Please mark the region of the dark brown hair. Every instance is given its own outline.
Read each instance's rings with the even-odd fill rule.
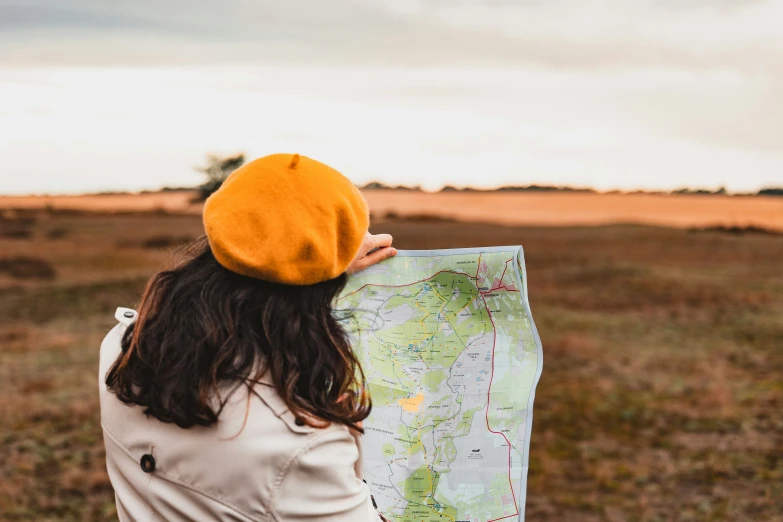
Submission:
[[[229,396],[241,386],[253,387],[266,372],[290,411],[312,425],[321,425],[323,421],[342,423],[354,428],[369,415],[371,405],[361,368],[332,305],[346,283],[346,274],[331,280],[308,286],[292,286],[267,282],[239,275],[224,268],[217,262],[205,238],[200,238],[187,249],[185,259],[170,269],[158,273],[148,283],[140,304],[136,323],[128,328],[122,340],[122,353],[107,374],[106,385],[123,403],[143,406],[146,414],[184,428],[214,425]]]

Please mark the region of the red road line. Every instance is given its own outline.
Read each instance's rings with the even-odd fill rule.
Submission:
[[[505,263],[503,272],[500,277],[499,281],[502,285],[503,276],[504,277],[507,270],[508,263],[512,260],[510,259],[505,262]]]
[[[506,261],[505,265],[504,270],[499,280],[500,285],[498,287],[492,288],[486,292],[484,292],[485,294],[490,293],[496,290],[503,289],[506,291],[513,292],[517,292],[520,290],[514,289],[510,289],[505,285],[502,284],[502,280],[506,272],[508,263],[514,259],[511,259]]]
[[[485,292],[482,293],[487,294],[488,294],[496,290],[500,290],[501,289],[508,292],[517,292],[520,290],[514,289],[510,289],[504,285],[505,286],[501,286],[493,288]]]
[[[497,331],[491,313],[484,297],[484,294],[492,291],[484,292],[479,291],[491,322],[493,326],[493,343],[491,361],[491,375],[487,393],[488,397],[488,401],[485,413],[485,418],[488,431],[494,434],[501,434],[508,445],[508,476],[509,484],[514,502],[516,513],[511,515],[506,516],[488,521],[493,522],[514,516],[519,515],[519,509],[516,500],[511,477],[511,444],[507,437],[501,432],[495,431],[489,426],[488,414],[491,398],[491,391],[492,381],[494,377],[494,361]],[[507,260],[506,267],[508,262]]]
[[[463,272],[458,272],[451,270],[441,270],[427,278],[410,283],[402,285],[373,284],[366,284],[356,290],[355,291],[340,297],[338,301],[350,296],[354,295],[362,290],[367,287],[376,286],[376,287],[393,288],[402,288],[410,286],[424,282],[429,280],[442,273],[450,273],[458,275],[463,275],[470,279],[476,279],[476,277],[472,277],[467,274]]]

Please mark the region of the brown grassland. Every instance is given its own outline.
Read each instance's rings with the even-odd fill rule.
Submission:
[[[394,234],[396,247],[413,249],[515,244],[525,245],[531,307],[543,341],[545,364],[536,399],[527,500],[527,521],[783,521],[783,235],[754,232],[733,233],[633,225],[539,227],[449,221],[428,216],[376,219],[373,229]],[[115,306],[134,306],[148,277],[167,262],[178,245],[202,233],[199,216],[154,212],[110,215],[48,209],[3,213],[0,231],[0,521],[115,521],[112,491],[105,470],[97,400],[97,353],[103,335],[112,325]]]
[[[745,227],[752,226],[783,231],[783,198],[771,196],[688,195],[555,192],[448,192],[432,193],[404,190],[364,189],[363,194],[377,215],[395,214],[401,216],[419,215],[425,209],[440,216],[468,221],[488,221],[508,225],[539,225],[554,226],[638,223],[677,227],[734,226]],[[129,212],[149,211],[200,214],[202,205],[192,202],[196,191],[177,190],[138,194],[104,194],[69,196],[0,196],[0,208],[40,209],[49,208],[90,211]]]

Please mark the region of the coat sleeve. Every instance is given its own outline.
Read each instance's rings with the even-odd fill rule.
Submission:
[[[284,473],[275,494],[274,510],[280,522],[297,522],[312,521],[335,522],[374,522],[382,520],[373,507],[368,487],[357,475],[355,468],[360,456],[356,441],[346,428],[333,426],[312,437],[308,445],[295,456]]]

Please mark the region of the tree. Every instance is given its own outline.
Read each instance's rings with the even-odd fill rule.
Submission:
[[[207,181],[198,187],[198,199],[202,201],[206,200],[211,194],[217,191],[230,174],[240,167],[245,163],[245,157],[244,153],[239,153],[229,156],[222,156],[211,154],[207,155],[207,166],[194,168],[197,171],[206,175]]]
[[[758,191],[758,195],[781,196],[783,196],[783,187],[766,187]]]

